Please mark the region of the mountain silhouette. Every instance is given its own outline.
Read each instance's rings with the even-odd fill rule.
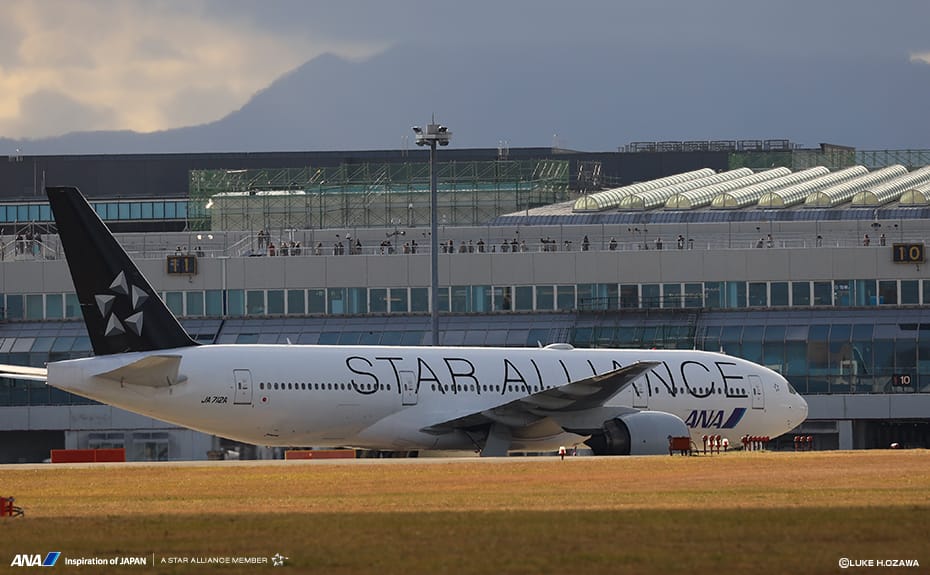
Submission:
[[[583,46],[442,46],[400,45],[360,62],[326,54],[307,61],[255,94],[243,107],[212,123],[150,133],[123,131],[78,132],[41,140],[0,140],[0,148],[10,152],[20,147],[28,154],[157,153],[257,151],[391,149],[414,146],[410,126],[428,122],[432,114],[452,130],[454,147],[496,147],[503,140],[513,147],[554,145],[584,150],[613,150],[631,141],[784,138],[809,147],[825,141],[871,149],[930,148],[930,117],[920,108],[930,92],[930,65],[906,61],[830,55],[803,59],[710,48],[682,52],[669,48],[594,43]]]

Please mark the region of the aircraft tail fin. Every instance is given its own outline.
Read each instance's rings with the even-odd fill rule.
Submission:
[[[151,351],[197,345],[185,331],[76,187],[48,187],[46,190],[95,356],[138,351]]]

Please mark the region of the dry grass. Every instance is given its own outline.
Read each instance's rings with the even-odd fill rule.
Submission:
[[[760,573],[836,572],[838,558],[911,558],[930,568],[926,536],[930,523],[930,454],[923,451],[731,454],[718,457],[589,458],[371,463],[294,462],[259,465],[48,466],[26,469],[0,467],[0,495],[14,495],[27,512],[26,520],[0,520],[0,572],[15,554],[63,550],[63,557],[137,555],[155,556],[270,555],[279,552],[289,557],[288,565],[302,572],[339,573],[504,573],[709,573],[754,571]],[[156,565],[156,572],[189,572],[217,567]],[[216,572],[239,572],[228,564]]]

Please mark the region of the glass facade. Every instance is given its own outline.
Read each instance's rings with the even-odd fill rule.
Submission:
[[[886,308],[930,304],[930,280],[857,280],[770,282],[709,282],[637,284],[519,285],[511,286],[463,285],[440,288],[439,307],[441,311],[467,314],[595,310],[676,309],[691,308],[696,310],[782,308],[787,309],[828,307],[837,308]],[[211,317],[392,314],[429,313],[429,289],[424,287],[406,288],[348,288],[199,290],[163,292],[161,296],[171,311],[179,317]],[[10,321],[55,320],[81,318],[75,293],[60,294],[0,294],[3,319]]]
[[[185,199],[176,200],[138,201],[128,200],[124,201],[104,202],[90,201],[91,205],[100,218],[106,221],[187,220],[189,201]],[[0,204],[0,223],[52,223],[51,210],[49,204],[45,203]]]

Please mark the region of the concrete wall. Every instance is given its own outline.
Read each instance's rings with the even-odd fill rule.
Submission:
[[[925,279],[921,266],[892,263],[891,247],[848,247],[831,249],[815,248],[772,249],[608,251],[500,254],[440,254],[440,283],[447,285],[522,285],[590,283],[652,283],[718,281],[767,281],[853,279]],[[396,254],[381,256],[318,256],[241,258],[200,258],[196,276],[168,276],[164,258],[139,260],[140,268],[158,290],[177,291],[216,289],[273,289],[324,287],[386,287],[427,286],[429,281],[429,256]],[[0,266],[0,293],[60,293],[74,290],[64,261],[4,261]]]

